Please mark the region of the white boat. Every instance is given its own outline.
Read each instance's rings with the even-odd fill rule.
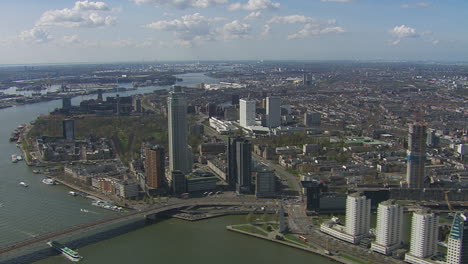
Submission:
[[[78,195],[77,194],[77,193],[73,191],[69,191],[68,194],[74,196]]]
[[[12,154],[11,157],[12,162],[14,163],[18,162],[17,155],[16,154]]]
[[[29,187],[27,186],[29,185],[24,182],[20,182],[19,185],[25,187]]]
[[[21,155],[17,155],[17,161],[22,161],[23,159]]]
[[[49,185],[54,185],[56,184],[54,179],[48,178],[46,178],[42,180],[43,183]]]

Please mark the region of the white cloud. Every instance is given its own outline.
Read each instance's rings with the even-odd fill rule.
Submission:
[[[420,35],[415,29],[405,25],[400,25],[402,26],[395,26],[390,32],[392,35],[399,39],[406,38],[416,38],[420,36]]]
[[[309,17],[302,15],[291,15],[287,16],[275,16],[268,21],[269,24],[275,23],[284,24],[295,24],[312,23],[316,23],[321,22],[328,23],[332,24],[337,22],[334,20],[321,20],[310,17]]]
[[[229,6],[229,10],[233,11],[240,10],[254,11],[261,10],[272,10],[277,9],[280,7],[280,3],[274,2],[270,0],[248,0],[248,2],[244,4],[240,3],[241,2],[234,3]]]
[[[207,41],[216,41],[220,40],[225,41],[248,38],[250,37],[251,25],[242,22],[238,20],[235,20],[225,24],[219,24],[219,22],[227,20],[226,18],[220,17],[210,18],[203,16],[198,13],[190,15],[185,15],[178,19],[156,21],[150,24],[143,26],[147,28],[170,32],[174,34],[176,45],[184,47],[190,47],[197,43]]]
[[[395,37],[395,39],[390,41],[391,45],[396,45],[400,44],[403,39],[408,38],[418,38],[425,42],[428,42],[436,46],[439,42],[439,40],[434,37],[433,36],[433,32],[429,30],[421,31],[419,31],[414,28],[404,25],[400,25],[402,26],[396,26],[388,32]]]
[[[111,16],[103,16],[99,13],[111,11],[107,4],[103,2],[77,1],[74,6],[75,7],[56,10],[50,10],[43,13],[35,26],[42,27],[58,26],[61,27],[103,27],[115,24],[116,18]]]
[[[258,11],[254,12],[256,11],[252,12],[246,16],[245,15],[244,20],[253,20],[261,18],[262,15],[260,11]]]
[[[305,24],[303,28],[296,33],[292,34],[288,36],[288,39],[302,39],[307,37],[325,34],[334,33],[342,33],[346,31],[342,28],[338,26],[329,26],[326,24],[319,24],[321,23],[316,24],[308,23],[309,24]]]
[[[263,26],[263,30],[260,34],[260,39],[265,39],[270,35],[271,27],[270,25],[266,24]]]
[[[409,4],[401,4],[400,7],[403,8],[424,8],[431,7],[432,5],[431,3],[427,2],[417,2],[419,3]]]
[[[203,16],[196,12],[195,14],[183,16],[181,19],[167,20],[156,21],[152,23],[145,26],[145,27],[153,29],[166,31],[173,32],[175,36],[178,40],[188,41],[207,40],[212,39],[214,35],[214,22],[219,21],[226,20],[223,18],[208,18]]]
[[[193,8],[206,8],[213,7],[219,5],[225,4],[229,1],[227,0],[131,0],[134,2],[139,5],[145,4],[149,4],[159,6],[165,6],[163,5],[173,6],[180,9]]]
[[[73,9],[77,10],[88,11],[92,10],[93,11],[109,11],[110,9],[106,3],[102,2],[92,2],[85,0],[87,1],[77,1]]]
[[[336,25],[336,20],[324,20],[306,16],[302,15],[291,15],[287,16],[276,16],[270,19],[266,24],[303,24],[303,27],[297,32],[288,36],[288,39],[300,39],[308,37],[313,36],[324,34],[335,33],[342,33],[346,31],[343,28]],[[271,30],[268,26],[268,32]]]
[[[64,36],[62,39],[63,42],[70,44],[80,44],[81,42],[80,38],[76,35],[72,35],[70,36]]]
[[[227,40],[232,40],[237,39],[248,38],[251,30],[251,26],[248,24],[243,23],[238,20],[235,20],[231,22],[226,24],[222,27],[217,29],[217,31],[220,35],[222,39]]]
[[[30,30],[24,31],[20,33],[19,38],[19,39],[28,43],[37,44],[47,43],[53,39],[48,32],[40,28],[35,27]]]

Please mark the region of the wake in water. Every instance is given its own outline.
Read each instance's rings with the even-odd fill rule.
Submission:
[[[92,211],[85,209],[80,209],[80,212],[86,213],[97,214],[99,213]]]

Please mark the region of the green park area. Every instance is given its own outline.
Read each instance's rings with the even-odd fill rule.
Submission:
[[[75,136],[77,140],[86,138],[91,136],[106,137],[111,140],[117,154],[123,163],[126,164],[133,158],[138,158],[140,154],[141,143],[146,142],[163,145],[167,150],[167,120],[162,116],[86,116],[75,119]],[[54,116],[42,116],[37,118],[28,134],[28,139],[29,143],[39,136],[46,136],[59,137],[63,136],[62,123],[64,116]]]

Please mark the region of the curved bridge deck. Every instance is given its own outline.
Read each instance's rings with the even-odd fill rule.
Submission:
[[[94,230],[110,225],[133,220],[141,219],[147,216],[184,207],[195,206],[234,206],[238,205],[259,206],[264,206],[267,204],[272,207],[275,204],[276,200],[267,200],[245,199],[236,198],[234,199],[217,199],[209,200],[201,198],[197,199],[190,199],[179,202],[171,203],[163,205],[157,205],[147,209],[136,211],[131,211],[127,213],[104,219],[88,223],[77,225],[61,230],[44,234],[0,248],[0,257],[4,257],[8,255],[18,253],[51,240],[56,240],[67,236],[71,236],[80,232]]]

